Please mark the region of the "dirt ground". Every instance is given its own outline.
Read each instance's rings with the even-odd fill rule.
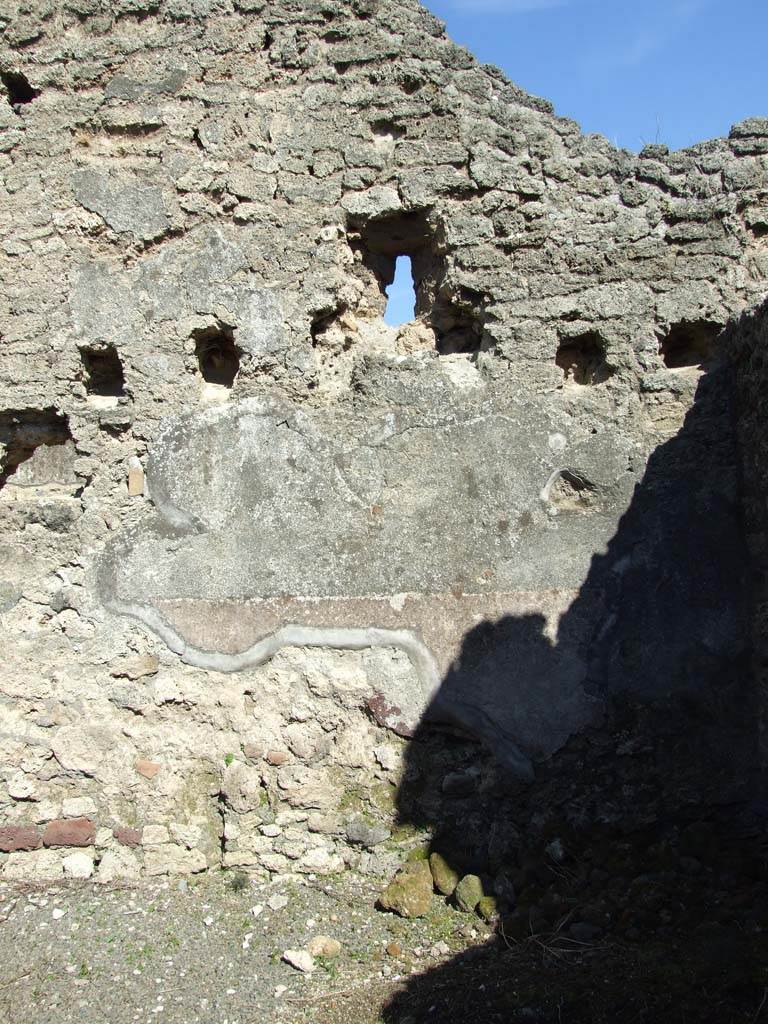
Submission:
[[[419,921],[409,921],[374,910],[378,889],[370,882],[346,874],[330,881],[294,878],[268,883],[251,881],[240,875],[215,874],[186,881],[145,882],[133,887],[101,887],[88,882],[35,887],[0,884],[0,1021],[4,1024],[28,1024],[39,1020],[84,1024],[246,1024],[319,1020],[329,992],[365,993],[368,1013],[371,993],[382,991],[382,1000],[412,973],[445,961],[469,943],[485,941],[488,928],[435,899],[433,914]],[[317,959],[314,972],[305,975],[281,960],[285,950],[301,950],[316,935],[326,935],[341,942],[340,956]]]
[[[186,881],[145,882],[132,888],[102,887],[83,882],[37,887],[0,885],[0,1022],[14,1024],[50,1021],[59,1024],[349,1024],[509,1024],[757,1024],[768,1020],[768,942],[761,930],[703,920],[693,929],[635,943],[606,939],[584,944],[557,930],[514,940],[491,930],[437,898],[428,917],[411,922],[374,909],[378,890],[371,882],[349,875],[327,880],[294,878],[259,883],[238,875],[212,875]],[[316,957],[314,970],[306,975],[282,960],[286,950],[302,950],[317,935],[329,935],[342,945],[338,957]]]

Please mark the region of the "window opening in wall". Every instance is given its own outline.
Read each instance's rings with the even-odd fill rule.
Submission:
[[[611,376],[611,368],[606,360],[604,343],[597,331],[589,331],[582,334],[562,340],[556,353],[556,364],[563,371],[566,382],[584,386],[602,383]]]
[[[387,304],[384,316],[385,321],[389,326],[398,327],[413,320],[415,316],[416,297],[411,257],[407,256],[400,256],[396,259],[394,280],[386,290],[387,296]]]
[[[193,332],[193,338],[195,342],[195,352],[201,374],[205,383],[231,389],[240,367],[240,352],[234,342],[234,331],[229,327],[213,326]]]
[[[689,321],[683,320],[671,326],[666,336],[660,340],[660,353],[665,365],[671,369],[679,369],[689,367],[701,367],[708,363],[715,355],[716,341],[722,330],[722,324],[705,320]]]
[[[380,310],[388,324],[395,326],[417,319],[434,332],[436,349],[441,355],[478,352],[482,345],[485,297],[478,292],[448,284],[446,255],[428,211],[423,210],[397,214],[366,221],[352,220],[349,233],[350,243],[359,258],[361,272],[365,277],[367,302]]]
[[[116,350],[112,345],[96,348],[86,348],[81,350],[81,355],[85,376],[86,391],[90,395],[106,397],[120,397],[125,394],[124,387],[125,382],[123,368]]]
[[[0,79],[7,92],[7,99],[9,104],[14,107],[31,102],[34,99],[39,95],[39,90],[34,89],[23,74],[15,72],[5,71],[7,72],[0,72]]]

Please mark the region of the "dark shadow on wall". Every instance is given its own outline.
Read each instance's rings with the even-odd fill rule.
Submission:
[[[750,677],[750,570],[741,518],[741,489],[729,366],[717,364],[700,380],[694,404],[677,436],[657,448],[605,554],[596,555],[578,597],[561,620],[556,644],[544,635],[544,618],[534,615],[483,622],[471,631],[410,745],[397,803],[400,825],[430,830],[431,846],[460,876],[473,872],[496,903],[494,936],[441,966],[409,980],[381,1011],[381,1020],[393,1024],[535,1021],[563,1024],[614,1022],[752,1021],[768,988],[768,859],[761,846],[765,831],[768,851],[768,804],[758,799],[757,696]],[[490,688],[511,701],[530,701],[550,672],[562,673],[562,657],[578,659],[585,689],[601,712],[553,756],[543,758],[534,741],[519,745],[524,758],[499,760],[493,720],[476,706],[475,695]],[[473,722],[482,742],[455,728],[459,718]],[[535,768],[533,781],[524,778],[526,757]],[[480,922],[456,912],[457,927],[468,921]]]

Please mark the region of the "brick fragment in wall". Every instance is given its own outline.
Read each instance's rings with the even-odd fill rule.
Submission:
[[[130,847],[137,847],[141,846],[142,840],[142,830],[128,827],[118,827],[113,830],[114,838],[122,845]]]
[[[42,846],[42,840],[39,830],[33,826],[1,826],[0,831],[0,851],[4,852],[25,851],[36,850]]]
[[[84,847],[92,845],[95,841],[96,835],[96,826],[89,818],[80,818],[78,819],[60,819],[49,822],[44,829],[42,839],[43,845],[47,847]]]
[[[277,767],[288,763],[292,758],[290,753],[286,751],[274,750],[266,751],[265,760],[271,765]]]

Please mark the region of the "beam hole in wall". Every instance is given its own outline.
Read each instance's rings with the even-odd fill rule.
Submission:
[[[195,352],[200,372],[205,383],[228,389],[232,388],[240,367],[240,351],[235,344],[233,329],[225,326],[212,326],[193,331],[192,335],[195,345]]]
[[[398,81],[401,89],[407,95],[413,95],[421,89],[425,84],[423,79],[409,74],[405,72],[398,77]]]
[[[667,333],[660,341],[660,354],[666,367],[670,369],[679,369],[706,366],[714,357],[716,350],[716,342],[723,329],[721,324],[711,321],[702,319],[694,321],[683,320],[672,325]]]
[[[66,417],[53,408],[39,409],[26,408],[19,410],[11,410],[0,412],[0,489],[17,473],[22,465],[33,457],[38,450],[44,448],[53,448],[64,445],[72,440]]]
[[[588,331],[581,334],[561,340],[556,355],[556,364],[563,371],[565,382],[583,386],[600,384],[607,380],[613,372],[606,359],[604,341],[597,331]]]
[[[405,131],[402,127],[392,120],[388,119],[379,119],[371,122],[371,129],[375,137],[379,139],[384,139],[393,141],[398,140],[405,135]]]
[[[437,336],[437,348],[440,355],[461,354],[471,354],[481,350],[483,335],[483,317],[484,295],[465,287],[451,293],[443,287],[437,293],[430,320]]]
[[[332,311],[325,311],[317,313],[313,318],[310,325],[311,342],[313,348],[332,346],[336,347],[331,337],[336,328],[340,329],[343,340],[341,344],[341,351],[347,351],[351,346],[352,342],[345,328],[349,328],[348,312],[347,307],[343,304]]]
[[[0,73],[0,80],[6,90],[8,103],[14,108],[29,103],[41,94],[38,90],[34,89],[24,75],[18,72],[5,71]]]
[[[89,395],[104,397],[122,397],[125,393],[124,387],[125,381],[123,369],[119,356],[113,345],[84,348],[80,350],[84,373],[86,390]]]

